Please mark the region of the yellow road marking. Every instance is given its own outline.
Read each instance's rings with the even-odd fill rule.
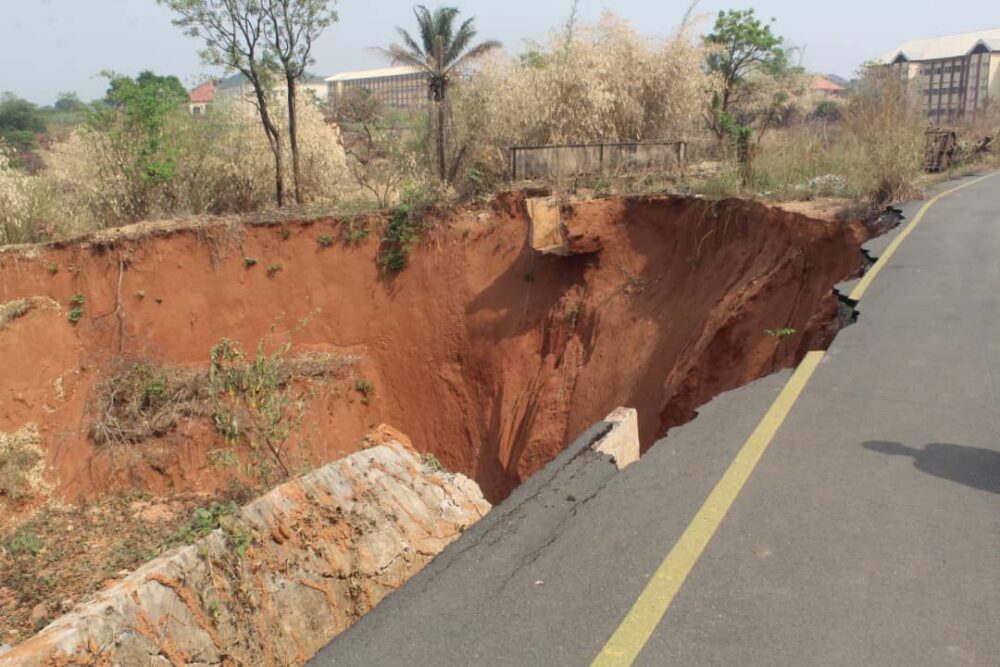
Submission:
[[[594,661],[591,667],[613,667],[632,664],[664,616],[676,595],[715,533],[824,356],[825,352],[809,352],[805,358],[749,438],[679,539],[658,568],[620,625]],[[944,197],[994,176],[999,172],[994,172],[938,194],[923,205],[911,222],[888,247],[848,297],[859,302],[872,282],[903,242],[923,219],[930,208]]]
[[[657,626],[690,572],[713,536],[818,365],[826,353],[821,352],[809,352],[735,458],[694,518],[658,568],[618,628],[593,663],[593,667],[605,667],[631,665]]]
[[[911,222],[893,241],[879,258],[875,265],[871,267],[848,297],[854,301],[860,301],[863,296],[875,278],[881,271],[902,243],[920,223],[931,207],[943,198],[965,188],[995,176],[997,172],[994,172],[938,194],[923,205]]]

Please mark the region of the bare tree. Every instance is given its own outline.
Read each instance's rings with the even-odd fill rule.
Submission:
[[[314,62],[311,56],[312,45],[325,29],[339,19],[336,11],[330,8],[329,0],[265,0],[261,3],[268,20],[267,32],[274,57],[281,66],[287,90],[288,127],[292,159],[292,170],[296,203],[301,204],[303,199],[300,183],[300,163],[297,137],[296,87],[306,73],[306,68]]]
[[[255,103],[274,158],[276,201],[280,208],[284,203],[283,147],[280,130],[271,115],[268,98],[273,74],[267,31],[269,23],[264,3],[259,0],[156,0],[160,4],[167,6],[180,16],[172,22],[185,30],[186,34],[203,39],[205,47],[200,53],[205,62],[239,72],[248,80],[254,90]]]

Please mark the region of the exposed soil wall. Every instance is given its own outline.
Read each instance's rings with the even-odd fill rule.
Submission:
[[[269,225],[208,224],[200,227],[120,235],[0,255],[0,303],[45,296],[44,307],[31,308],[0,328],[0,432],[11,433],[36,424],[55,494],[73,502],[97,497],[114,489],[136,486],[158,493],[220,488],[227,477],[208,457],[222,442],[208,418],[193,419],[124,453],[88,439],[95,385],[121,359],[151,358],[163,364],[206,367],[210,347],[225,336],[251,350],[275,328],[292,331],[293,350],[335,353],[359,358],[345,377],[332,378],[309,392],[289,450],[301,466],[329,461],[355,451],[359,438],[375,423],[390,422],[409,434],[418,449],[433,452],[445,467],[473,476],[494,503],[547,462],[579,432],[620,404],[638,408],[643,444],[694,416],[697,407],[718,393],[795,362],[808,350],[828,346],[838,324],[832,285],[861,271],[860,244],[868,237],[862,224],[813,220],[756,203],[666,197],[601,199],[565,205],[562,216],[578,239],[574,256],[543,256],[531,249],[524,196],[514,193],[486,205],[432,215],[423,241],[400,274],[386,274],[378,264],[380,220],[369,220],[370,234],[359,242],[324,245],[319,237],[342,238],[345,223],[329,219]],[[79,323],[68,321],[75,294],[85,298]],[[374,396],[355,392],[359,379],[372,383]]]

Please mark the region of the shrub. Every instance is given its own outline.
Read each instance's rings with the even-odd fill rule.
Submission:
[[[564,33],[553,33],[547,46],[535,45],[529,57],[517,60],[499,55],[486,59],[476,76],[458,88],[456,111],[475,168],[501,174],[508,170],[507,148],[514,144],[540,144],[594,141],[628,141],[671,138],[689,131],[700,118],[709,79],[702,67],[704,51],[690,40],[685,28],[663,42],[642,38],[627,22],[607,11],[596,26],[575,26],[571,42]]]
[[[869,68],[859,88],[845,111],[846,126],[854,141],[859,159],[850,178],[863,184],[863,193],[872,208],[877,209],[893,202],[915,194],[917,180],[922,172],[925,121],[910,90],[892,68]]]
[[[38,242],[47,239],[51,232],[43,221],[46,211],[46,201],[44,183],[40,177],[30,175],[16,168],[12,162],[9,151],[0,142],[0,245]]]

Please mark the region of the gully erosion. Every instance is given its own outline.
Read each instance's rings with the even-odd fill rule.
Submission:
[[[827,348],[845,319],[833,285],[863,272],[862,243],[881,230],[877,225],[814,219],[749,201],[657,196],[565,201],[510,192],[487,204],[430,211],[411,221],[421,232],[399,272],[385,268],[387,217],[186,221],[140,224],[51,245],[13,247],[0,252],[0,524],[9,576],[0,580],[0,621],[13,628],[0,644],[21,644],[0,658],[0,664],[41,664],[45,659],[87,654],[126,662],[158,654],[179,665],[201,656],[208,665],[238,654],[246,665],[302,662],[402,583],[490,508],[559,454],[575,437],[620,405],[637,408],[642,447],[695,416],[698,408],[718,394],[797,363],[808,350]],[[223,521],[151,550],[99,538],[85,559],[128,546],[129,566],[84,563],[74,571],[67,556],[41,563],[52,549],[36,536],[45,508],[106,507],[124,496],[127,508],[75,518],[69,527],[121,517],[123,531],[162,524],[218,497],[233,498],[233,487],[254,492],[238,494],[247,528]],[[63,568],[53,584],[31,574],[43,565]],[[178,605],[191,612],[187,623],[169,631],[157,624],[176,622]],[[201,638],[199,646],[176,645],[178,636]]]
[[[834,284],[862,272],[860,246],[870,235],[863,223],[821,221],[747,201],[668,197],[611,198],[561,204],[562,246],[547,254],[535,248],[525,196],[513,193],[486,205],[429,213],[423,238],[403,271],[388,274],[379,264],[379,219],[137,226],[61,244],[17,249],[0,254],[0,304],[24,300],[24,312],[0,327],[0,431],[11,433],[36,423],[54,494],[75,503],[131,484],[154,493],[213,489],[226,481],[208,457],[224,443],[205,417],[153,430],[131,447],[130,461],[117,460],[93,436],[95,388],[125,362],[152,360],[160,367],[204,368],[220,339],[239,341],[251,354],[261,340],[290,341],[292,352],[337,355],[351,361],[348,386],[310,393],[288,453],[290,467],[312,466],[354,452],[359,439],[374,424],[390,422],[450,470],[461,471],[477,481],[490,501],[496,502],[554,457],[576,434],[620,404],[638,408],[642,445],[695,416],[695,409],[716,395],[797,362],[807,350],[827,347],[839,327]],[[352,243],[348,226],[373,232]]]

